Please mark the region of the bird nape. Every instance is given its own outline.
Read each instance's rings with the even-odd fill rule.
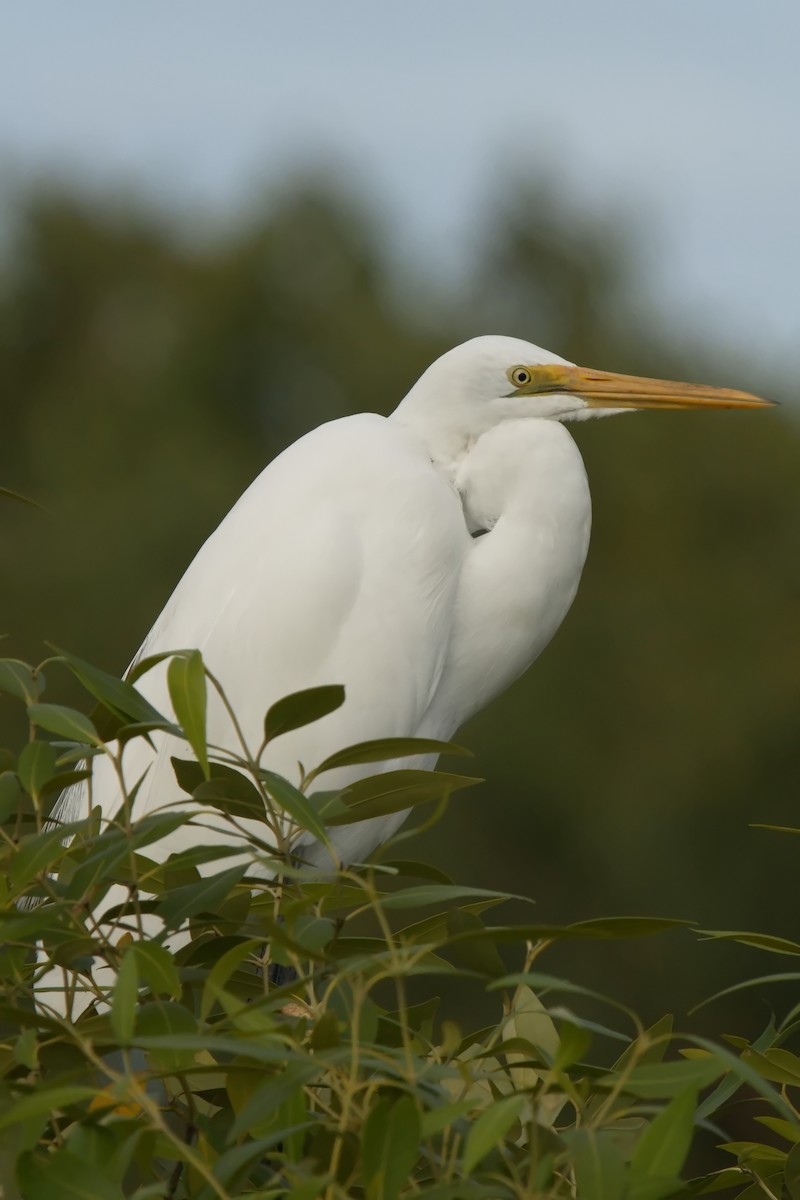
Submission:
[[[563,422],[648,408],[758,408],[770,403],[740,391],[635,377],[580,368],[532,344],[508,337],[482,336],[450,350],[429,367],[389,418],[367,413],[331,421],[299,439],[261,473],[206,542],[183,576],[136,657],[198,647],[208,668],[220,681],[247,743],[260,746],[265,712],[279,697],[321,684],[344,684],[346,700],[341,708],[268,744],[262,765],[292,780],[299,761],[310,766],[343,747],[373,738],[412,736],[445,739],[529,667],[559,627],[576,593],[589,544],[591,503],[583,461]],[[144,777],[136,795],[135,815],[187,801],[175,780],[170,755],[186,756],[186,746],[167,734],[138,739],[126,749],[125,778],[130,784]],[[332,851],[344,863],[362,860],[400,826],[405,813],[331,829]],[[119,808],[119,782],[107,758],[94,759],[92,800],[108,818]],[[241,744],[227,709],[212,692],[207,713],[208,744],[236,751]],[[161,712],[170,710],[165,661],[137,681],[138,690]],[[87,808],[85,783],[63,794],[56,816],[69,821]],[[376,769],[374,765],[346,767],[325,776],[324,789],[339,788]],[[185,848],[200,834],[185,824],[158,845],[161,855]],[[310,839],[294,848],[313,867],[330,866],[329,851]],[[431,767],[436,757],[428,755],[401,765]]]

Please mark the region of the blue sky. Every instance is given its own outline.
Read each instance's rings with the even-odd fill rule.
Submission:
[[[44,173],[67,174],[88,183],[129,182],[179,214],[239,212],[267,181],[274,183],[300,164],[317,160],[371,191],[410,249],[455,268],[490,201],[507,179],[546,164],[573,184],[583,203],[602,209],[622,202],[645,242],[652,293],[669,316],[761,358],[793,352],[800,333],[798,212],[800,208],[800,69],[800,5],[794,0],[409,0],[384,4],[381,0],[135,0],[33,0],[5,8],[0,46],[0,169],[7,185]]]

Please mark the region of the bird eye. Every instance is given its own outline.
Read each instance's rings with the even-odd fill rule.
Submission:
[[[520,387],[525,385],[531,382],[531,373],[526,367],[514,367],[509,373],[509,377],[511,381],[515,386]]]

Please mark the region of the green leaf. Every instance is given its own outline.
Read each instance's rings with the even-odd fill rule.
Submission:
[[[127,681],[105,672],[75,655],[57,647],[51,646],[91,695],[122,720],[146,723],[160,723],[166,719]]]
[[[18,756],[17,772],[22,783],[29,795],[38,798],[44,786],[56,772],[57,751],[50,743],[40,740],[36,740],[26,744]]]
[[[193,1014],[181,1004],[171,1001],[158,1000],[147,1002],[139,1007],[136,1025],[137,1035],[133,1042],[134,1046],[147,1047],[154,1062],[162,1069],[170,1072],[188,1070],[195,1062],[197,1051],[191,1047],[192,1040],[204,1042],[203,1050],[208,1048],[208,1035],[197,1035],[197,1022]]]
[[[43,506],[33,499],[4,486],[0,486],[0,496],[4,497],[34,508],[42,512],[48,511]]]
[[[13,889],[17,891],[23,888],[32,879],[46,872],[55,861],[67,853],[64,841],[71,831],[85,827],[86,822],[78,822],[70,826],[33,833],[22,838],[19,843],[11,864],[10,879]]]
[[[202,912],[215,916],[220,905],[233,890],[246,873],[247,867],[245,863],[175,889],[157,903],[156,910],[169,928],[176,929],[187,919]]]
[[[417,738],[402,738],[398,737],[368,740],[337,752],[325,759],[307,777],[307,781],[325,772],[342,767],[431,754],[447,754],[472,757],[472,752],[456,744],[433,739]]]
[[[728,1070],[727,1064],[717,1055],[710,1054],[701,1058],[662,1063],[647,1063],[633,1068],[624,1076],[623,1092],[644,1098],[671,1098],[690,1089],[700,1089],[713,1082]],[[602,1077],[600,1083],[609,1086],[616,1086],[619,1078],[615,1074]]]
[[[506,967],[495,945],[488,939],[481,937],[473,939],[468,936],[461,936],[455,946],[451,948],[451,956],[458,966],[493,978],[503,975],[506,971]],[[447,930],[449,936],[462,935],[477,932],[482,934],[485,927],[480,917],[461,908],[451,908],[447,914]]]
[[[430,771],[416,770],[399,770],[387,772],[354,782],[341,793],[341,798],[347,806],[349,811],[332,815],[326,818],[326,823],[332,826],[343,825],[405,810],[430,801],[438,801],[455,791],[481,783],[480,779]]]
[[[300,828],[310,833],[324,845],[329,846],[328,834],[316,811],[306,795],[281,776],[268,770],[260,770],[259,775],[269,795],[296,823]]]
[[[100,746],[102,742],[92,721],[82,713],[67,706],[41,703],[28,705],[27,711],[29,718],[34,725],[46,731],[69,740]]]
[[[766,1049],[763,1054],[752,1048],[743,1052],[742,1061],[757,1069],[764,1078],[774,1082],[783,1083],[795,1086],[800,1086],[800,1057],[786,1050],[779,1048]]]
[[[219,994],[235,971],[248,956],[257,951],[263,951],[264,942],[262,938],[252,938],[241,941],[229,949],[217,960],[205,979],[201,1004],[201,1018],[206,1020]]]
[[[575,1024],[569,1021],[562,1021],[559,1027],[559,1046],[553,1065],[556,1070],[564,1071],[581,1059],[591,1043],[591,1035],[584,1026]]]
[[[465,1176],[469,1175],[483,1158],[497,1145],[519,1118],[525,1103],[525,1096],[510,1096],[496,1101],[478,1117],[470,1127],[466,1139],[462,1164],[462,1170]]]
[[[625,1190],[626,1176],[624,1158],[611,1131],[577,1128],[564,1133],[563,1138],[570,1149],[576,1184],[576,1195],[582,1200],[621,1200]]]
[[[1,659],[0,664],[0,691],[13,696],[29,704],[35,703],[43,691],[45,682],[44,677],[40,672],[36,672],[29,664],[16,659]]]
[[[397,1200],[401,1190],[407,1185],[418,1158],[421,1133],[421,1120],[416,1102],[412,1096],[406,1095],[394,1102],[386,1098],[381,1100],[372,1108],[364,1124],[362,1136],[362,1171],[368,1200]]]
[[[454,881],[444,871],[428,863],[408,860],[391,860],[383,862],[383,869],[393,871],[399,876],[425,879],[431,882],[449,885]]]
[[[200,651],[195,650],[172,657],[167,669],[167,681],[170,698],[177,719],[183,730],[185,736],[203,770],[205,777],[209,778],[209,769],[206,739],[206,718],[207,696],[205,671]]]
[[[789,939],[777,936],[741,931],[725,931],[696,929],[696,932],[709,939],[718,940],[732,940],[750,946],[769,951],[791,955],[800,955],[800,944]]]
[[[315,722],[341,707],[345,699],[345,688],[341,685],[328,685],[303,690],[284,697],[270,707],[264,719],[264,738],[267,743],[281,735]]]
[[[291,1064],[260,1085],[234,1121],[227,1140],[232,1142],[268,1117],[276,1108],[321,1074],[324,1068],[321,1063],[306,1060]]]
[[[527,897],[482,888],[466,887],[450,884],[427,884],[410,887],[384,895],[381,900],[382,907],[388,909],[416,908],[441,903],[452,903],[466,899],[487,898],[498,900],[525,900],[532,903]]]
[[[444,1104],[427,1112],[423,1115],[421,1129],[422,1137],[426,1139],[447,1128],[454,1126],[457,1121],[465,1116],[475,1108],[475,1100],[463,1100],[454,1103]]]
[[[12,815],[19,811],[21,805],[31,803],[27,799],[16,774],[11,771],[5,771],[0,774],[0,825],[11,819]]]
[[[631,1161],[631,1200],[637,1197],[640,1183],[652,1180],[663,1180],[666,1185],[664,1195],[671,1194],[688,1155],[694,1131],[694,1121],[697,1104],[697,1092],[693,1088],[677,1095],[655,1118],[645,1129],[637,1141]],[[652,1189],[647,1192],[648,1197],[652,1197]]]
[[[171,761],[179,786],[199,802],[209,805],[230,816],[264,821],[266,813],[263,799],[254,784],[241,772],[224,764],[213,762],[209,764],[209,779],[205,775],[198,761],[172,757]]]
[[[789,1152],[786,1161],[784,1171],[784,1185],[792,1200],[800,1200],[800,1145],[795,1145]]]
[[[0,1114],[0,1130],[5,1129],[28,1120],[32,1117],[62,1109],[85,1100],[91,1100],[96,1094],[96,1089],[83,1086],[67,1085],[49,1088],[39,1085],[36,1090],[16,1100]]]
[[[76,1155],[67,1147],[47,1154],[27,1153],[20,1160],[18,1174],[26,1200],[126,1200],[121,1187],[98,1170],[97,1164],[83,1161]]]
[[[121,1045],[127,1045],[133,1038],[138,997],[138,974],[137,961],[133,945],[129,945],[124,954],[115,980],[110,1015],[111,1026],[115,1037]]]
[[[154,940],[134,942],[126,953],[130,953],[135,960],[138,975],[148,986],[154,995],[164,994],[172,998],[177,998],[182,990],[173,955],[163,946]]]

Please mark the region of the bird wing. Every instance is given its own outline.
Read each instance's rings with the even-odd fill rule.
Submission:
[[[345,705],[317,722],[275,740],[266,751],[265,766],[296,779],[298,760],[308,768],[345,746],[370,738],[415,735],[436,689],[446,656],[461,565],[470,542],[458,496],[410,433],[380,416],[365,414],[328,423],[296,442],[260,474],[196,555],[142,646],[137,658],[174,650],[200,648],[207,666],[221,683],[252,751],[260,745],[266,709],[285,694],[318,685],[340,683],[346,688]],[[136,803],[139,813],[181,798],[168,757],[188,754],[185,746],[165,737],[156,742],[155,755],[141,738],[126,751],[128,781],[148,772]],[[237,750],[236,735],[223,705],[210,689],[207,726],[209,743]],[[160,711],[170,711],[164,663],[142,676],[136,686]],[[95,777],[93,800],[108,814],[119,804],[118,792],[109,770]],[[339,786],[376,768],[366,766],[324,776],[324,787]]]

